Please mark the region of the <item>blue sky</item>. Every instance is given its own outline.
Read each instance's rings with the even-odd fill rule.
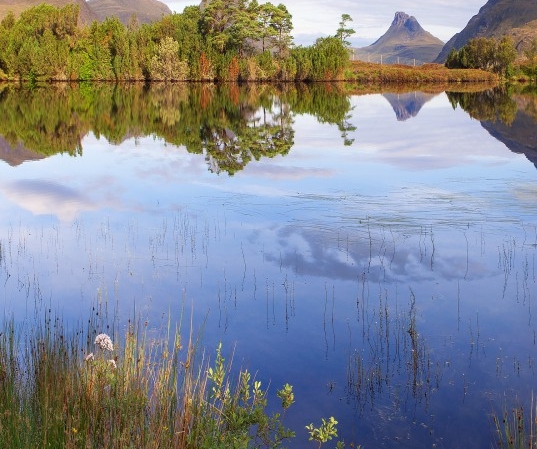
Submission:
[[[316,38],[334,34],[343,13],[349,14],[353,19],[352,25],[356,32],[352,40],[353,46],[363,46],[371,44],[388,29],[397,11],[401,11],[414,16],[425,29],[445,42],[462,29],[488,0],[377,0],[373,2],[350,0],[338,0],[330,2],[318,0],[272,0],[274,4],[284,3],[292,15],[294,27],[293,34],[296,44],[309,45],[313,43]],[[182,12],[185,6],[198,5],[201,1],[177,0],[161,0],[176,12]]]

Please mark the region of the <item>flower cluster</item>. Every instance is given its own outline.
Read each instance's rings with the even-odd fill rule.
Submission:
[[[102,333],[98,335],[97,335],[95,339],[94,344],[98,346],[102,349],[104,350],[113,351],[113,344],[111,338],[106,334]]]

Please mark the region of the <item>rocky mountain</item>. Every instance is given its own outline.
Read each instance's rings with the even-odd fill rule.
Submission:
[[[79,19],[81,23],[89,24],[98,18],[90,8],[85,0],[6,0],[0,0],[0,20],[3,19],[11,10],[17,17],[23,11],[32,7],[45,3],[57,7],[62,7],[68,4],[75,4],[79,6],[80,12]]]
[[[165,15],[171,14],[172,12],[167,5],[157,0],[89,0],[88,4],[91,9],[101,21],[109,17],[118,17],[126,25],[134,14],[140,23],[148,23],[160,20]]]
[[[445,61],[452,48],[459,49],[465,45],[470,39],[479,37],[494,38],[500,38],[506,35],[512,37],[520,53],[533,38],[537,38],[537,1],[533,0],[489,0],[469,22],[463,30],[455,35],[447,42],[435,61],[441,63]]]
[[[442,41],[423,29],[414,16],[410,16],[403,12],[396,12],[393,22],[385,34],[370,46],[355,49],[355,58],[365,61],[386,63],[391,64],[395,63],[420,65],[424,63],[433,61],[442,49],[444,45]]]
[[[89,24],[95,20],[101,21],[108,17],[117,17],[126,25],[134,14],[141,23],[146,23],[159,20],[165,15],[173,13],[168,6],[157,0],[54,0],[0,0],[0,20],[6,16],[10,10],[17,16],[26,9],[45,3],[58,7],[62,7],[68,4],[75,4],[79,6],[80,10],[80,23]]]

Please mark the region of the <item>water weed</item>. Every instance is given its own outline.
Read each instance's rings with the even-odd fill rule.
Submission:
[[[533,412],[537,412],[537,408],[534,410],[533,405],[530,409],[530,417],[525,416],[524,407],[515,407],[509,413],[506,408],[501,416],[494,414],[493,419],[497,437],[495,446],[499,449],[530,449],[537,448],[537,436],[535,433],[537,422],[537,417]]]

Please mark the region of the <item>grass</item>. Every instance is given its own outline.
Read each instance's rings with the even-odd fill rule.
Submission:
[[[268,415],[268,394],[247,370],[241,370],[235,382],[230,379],[230,366],[225,360],[219,346],[212,366],[207,362],[191,333],[184,344],[179,330],[170,331],[170,326],[161,339],[149,340],[146,325],[129,322],[122,343],[113,347],[98,344],[96,320],[90,319],[86,325],[75,331],[67,331],[62,320],[47,313],[44,319],[31,326],[16,326],[13,320],[6,320],[0,335],[0,447],[13,449],[44,448],[136,448],[236,448],[257,447],[278,448],[295,433],[283,426],[284,413],[294,401],[292,386],[286,385],[276,393],[281,402],[281,412]]]
[[[509,412],[505,410],[502,416],[499,417],[494,413],[493,418],[497,436],[496,448],[501,449],[532,449],[537,448],[537,436],[536,432],[537,420],[537,408],[532,405],[530,409],[530,417],[525,416],[523,407],[515,407]]]
[[[397,64],[382,64],[359,61],[351,61],[351,65],[346,74],[346,81],[361,84],[409,84],[468,83],[487,83],[496,84],[499,80],[497,75],[493,73],[485,71],[472,69],[449,69],[440,64],[425,64],[421,66],[412,66]]]

